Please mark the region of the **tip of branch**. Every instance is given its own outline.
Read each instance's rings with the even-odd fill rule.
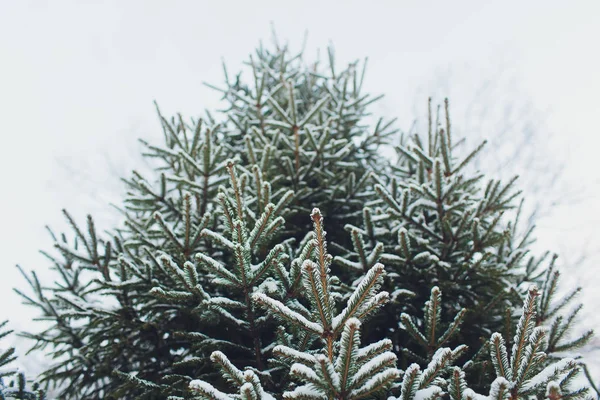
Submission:
[[[257,292],[251,295],[253,301],[260,303],[264,303],[264,299],[268,297],[263,293]]]
[[[322,215],[320,210],[321,209],[314,207],[311,213],[311,219],[315,222],[320,222],[322,219]]]
[[[166,263],[170,263],[171,259],[167,254],[162,254],[157,257],[157,258],[159,261],[166,264]]]
[[[348,328],[355,329],[359,329],[361,325],[360,321],[356,318],[353,317],[353,318],[348,319],[347,323],[346,321],[346,325]]]
[[[384,272],[385,268],[383,264],[379,263],[376,263],[372,268],[376,273],[380,273]]]
[[[210,357],[211,361],[216,362],[218,362],[226,358],[226,356],[220,351],[213,351]]]
[[[538,296],[539,294],[537,285],[534,284],[529,287],[529,293],[534,297]]]
[[[302,269],[303,269],[310,273],[311,272],[315,269],[315,263],[310,260],[305,260],[302,265]]]

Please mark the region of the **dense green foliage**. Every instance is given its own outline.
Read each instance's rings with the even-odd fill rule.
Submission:
[[[55,283],[42,285],[34,274],[26,275],[34,294],[19,293],[52,323],[44,331],[27,333],[54,361],[41,380],[60,389],[60,399],[271,399],[370,399],[374,398],[431,399],[448,395],[452,400],[475,399],[482,392],[496,399],[538,397],[585,397],[585,391],[570,385],[579,368],[577,361],[560,355],[585,343],[593,332],[574,338],[567,334],[580,308],[569,309],[573,295],[555,300],[558,278],[553,257],[529,255],[532,231],[518,225],[521,195],[512,182],[489,180],[468,168],[481,147],[465,152],[452,133],[447,101],[443,121],[429,110],[428,132],[404,134],[394,147],[392,121],[378,120],[370,127],[368,105],[378,99],[362,93],[365,63],[356,62],[339,71],[331,49],[326,63],[306,64],[302,53],[292,56],[285,47],[270,51],[260,47],[248,62],[249,82],[240,73],[219,88],[227,105],[221,117],[161,119],[165,143],[145,143],[145,155],[156,163],[156,175],[146,177],[136,172],[125,181],[128,190],[122,209],[125,224],[102,236],[89,216],[85,230],[64,212],[75,233],[72,241],[65,235],[55,236],[57,255],[48,253],[57,277]],[[396,148],[397,157],[385,157],[385,151]]]

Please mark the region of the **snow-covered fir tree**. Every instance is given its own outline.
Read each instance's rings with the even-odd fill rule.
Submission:
[[[159,115],[164,133],[164,143],[144,143],[146,156],[155,163],[155,175],[144,176],[136,172],[124,180],[128,191],[121,208],[124,224],[101,234],[91,216],[82,225],[65,212],[72,234],[53,235],[57,251],[46,253],[56,274],[55,282],[40,282],[34,273],[24,273],[31,288],[19,291],[26,303],[37,308],[49,324],[42,330],[24,333],[53,363],[41,376],[41,383],[58,389],[60,399],[436,399],[584,398],[589,392],[572,384],[581,367],[575,351],[593,335],[591,331],[579,337],[569,335],[581,307],[571,302],[578,290],[564,298],[556,298],[559,276],[554,255],[531,255],[532,229],[518,223],[522,197],[513,180],[504,183],[472,172],[468,167],[483,146],[467,151],[452,133],[448,102],[438,114],[429,108],[428,131],[402,135],[397,144],[392,121],[380,119],[370,126],[368,106],[379,98],[362,92],[366,60],[340,69],[330,48],[326,60],[308,64],[301,53],[293,54],[284,46],[269,50],[261,46],[249,59],[244,74],[226,75],[224,84],[215,86],[228,106],[221,114],[189,119]],[[398,156],[390,160],[381,154],[393,146]]]

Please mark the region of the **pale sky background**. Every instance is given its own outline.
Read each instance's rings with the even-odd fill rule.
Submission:
[[[52,246],[43,225],[65,228],[60,211],[66,206],[82,223],[87,212],[96,216],[100,227],[110,227],[117,217],[106,204],[120,199],[118,178],[139,165],[136,141],[138,137],[160,140],[161,133],[152,102],[157,100],[165,116],[178,112],[189,117],[217,107],[217,94],[201,84],[222,82],[221,57],[225,59],[231,72],[236,72],[260,39],[269,42],[272,20],[280,37],[298,50],[308,30],[308,53],[333,43],[340,63],[369,56],[366,90],[387,96],[373,111],[388,117],[399,117],[398,126],[407,130],[415,117],[424,117],[427,96],[451,97],[456,131],[468,131],[469,120],[462,121],[468,105],[499,112],[509,104],[526,105],[539,122],[535,151],[547,153],[548,164],[566,164],[563,184],[555,189],[580,198],[576,203],[568,202],[538,222],[539,247],[561,252],[565,260],[575,260],[583,249],[590,255],[584,264],[564,267],[570,283],[585,286],[587,316],[594,316],[600,296],[597,292],[598,235],[600,179],[597,164],[600,143],[597,119],[600,114],[600,1],[297,1],[44,1],[4,0],[0,2],[0,167],[2,226],[0,233],[1,274],[0,285],[0,320],[10,317],[17,328],[27,325],[33,313],[22,306],[10,287],[23,286],[14,264],[42,272],[49,266],[36,250]],[[499,127],[487,125],[481,137],[502,131]],[[587,326],[600,328],[600,318],[587,320]],[[595,373],[600,381],[600,363],[596,363]],[[495,90],[479,92],[491,83]]]

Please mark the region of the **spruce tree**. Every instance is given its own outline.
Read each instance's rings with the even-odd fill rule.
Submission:
[[[217,86],[227,107],[219,117],[207,112],[205,118],[159,117],[165,135],[163,144],[143,142],[146,156],[154,162],[156,174],[148,177],[135,172],[124,181],[128,191],[121,208],[124,224],[101,234],[90,215],[83,227],[65,211],[73,234],[54,235],[57,252],[46,253],[56,273],[56,282],[42,285],[35,274],[24,274],[34,294],[19,291],[27,304],[37,307],[49,324],[43,331],[24,333],[54,361],[40,378],[66,399],[378,399],[474,399],[480,395],[498,399],[584,397],[587,390],[572,386],[581,363],[563,354],[576,350],[592,336],[591,330],[578,338],[569,335],[581,306],[570,307],[577,290],[562,299],[555,299],[559,277],[554,256],[530,254],[533,228],[519,224],[522,196],[512,180],[505,184],[473,172],[470,165],[483,145],[471,151],[461,151],[461,142],[453,137],[447,101],[442,120],[429,109],[427,134],[401,135],[394,161],[381,156],[394,137],[393,120],[368,125],[368,106],[379,98],[362,93],[366,60],[338,69],[332,48],[323,67],[321,60],[307,65],[302,52],[293,56],[286,47],[269,50],[260,46],[247,62],[248,82],[241,73],[232,78],[225,69],[225,85]]]

